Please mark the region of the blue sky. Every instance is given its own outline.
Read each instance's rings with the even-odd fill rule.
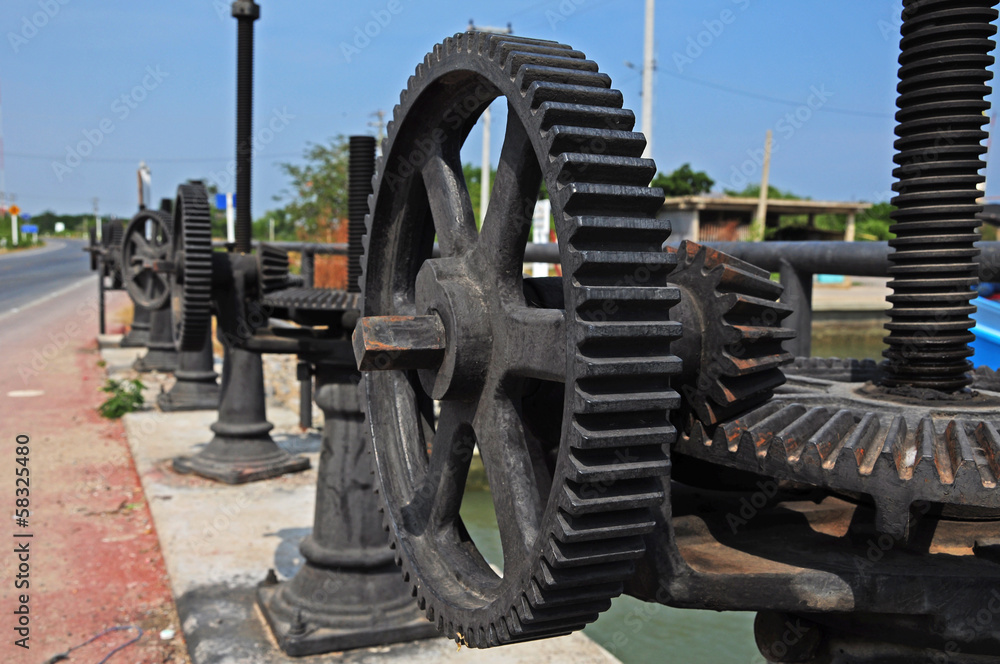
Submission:
[[[0,15],[0,79],[6,159],[6,187],[25,211],[84,212],[98,196],[102,212],[130,216],[136,207],[135,169],[141,158],[153,169],[153,197],[172,196],[177,183],[189,178],[210,178],[224,185],[234,149],[236,27],[223,0],[101,0],[4,0]],[[656,10],[656,56],[653,155],[660,170],[670,171],[686,161],[715,178],[718,189],[760,179],[752,154],[762,147],[767,128],[776,132],[771,184],[801,195],[830,200],[886,200],[890,196],[900,0],[687,0],[658,0]],[[256,25],[255,127],[275,129],[255,160],[253,207],[255,216],[281,204],[272,200],[289,185],[276,164],[298,159],[306,145],[341,134],[374,133],[371,113],[391,110],[414,67],[438,41],[465,28],[470,18],[483,25],[511,25],[517,34],[561,41],[587,53],[610,76],[638,117],[641,107],[639,72],[624,63],[642,63],[644,0],[464,0],[261,0],[262,18]],[[499,155],[504,108],[495,109],[492,155]],[[479,161],[479,130],[471,134],[466,152],[470,161]],[[367,27],[375,34],[367,44],[355,37]],[[1000,195],[999,171],[986,192]],[[385,26],[369,26],[381,14]]]

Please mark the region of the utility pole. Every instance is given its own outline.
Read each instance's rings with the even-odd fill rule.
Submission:
[[[491,160],[490,151],[491,129],[491,111],[488,105],[481,117],[483,128],[480,205],[480,223],[484,222],[489,203],[491,191]],[[498,34],[512,34],[512,27],[509,22],[506,28],[499,28],[487,26],[476,26],[471,18],[468,27],[468,32],[482,32]]]
[[[368,126],[373,127],[377,129],[377,134],[376,145],[379,151],[381,150],[381,145],[385,135],[385,110],[380,109],[370,115],[378,119],[368,122]]]
[[[137,173],[138,189],[139,209],[146,209],[146,195],[147,189],[151,192],[151,171],[145,162],[141,160]]]
[[[642,154],[642,158],[651,158],[652,154],[653,134],[653,76],[655,71],[654,52],[654,21],[655,13],[654,8],[655,0],[646,0],[645,20],[644,60],[642,72],[642,131],[646,140],[646,145]]]
[[[17,247],[19,240],[18,217],[20,210],[15,204],[16,196],[12,194],[9,197],[11,205],[10,210],[11,216],[12,236],[13,246]]]
[[[766,217],[769,186],[769,178],[770,162],[772,146],[772,131],[768,130],[766,135],[761,183],[755,222],[752,226],[751,235],[751,241],[762,241],[764,237],[766,225]]]

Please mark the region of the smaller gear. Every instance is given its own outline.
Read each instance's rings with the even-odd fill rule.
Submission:
[[[684,405],[679,415],[689,421],[692,416],[707,427],[767,401],[785,379],[780,367],[793,361],[793,355],[782,348],[782,341],[794,338],[795,331],[780,324],[792,311],[789,306],[777,301],[782,291],[781,285],[771,280],[768,272],[725,253],[684,240],[679,247],[665,250],[677,255],[677,267],[670,275],[669,281],[681,289],[681,305],[672,309],[672,317],[683,325],[684,336],[671,347],[683,359],[684,369],[676,384]]]
[[[260,278],[260,291],[262,295],[289,288],[289,263],[288,252],[272,245],[260,243],[257,254]]]
[[[136,214],[122,234],[120,222],[109,224],[109,236],[121,248],[108,252],[107,256],[119,256],[114,264],[108,266],[112,271],[115,287],[121,288],[122,283],[135,303],[151,310],[161,309],[169,299],[170,289],[168,276],[160,269],[171,261],[172,243],[172,221],[169,216],[159,211],[142,210]]]

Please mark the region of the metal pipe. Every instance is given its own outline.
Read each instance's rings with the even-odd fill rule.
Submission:
[[[805,242],[772,242],[754,243],[732,242],[712,242],[703,244],[773,272],[780,270],[782,258],[786,260],[796,269],[818,274],[838,274],[842,275],[884,277],[889,276],[889,257],[891,250],[886,242],[809,241]],[[983,281],[1000,281],[1000,242],[978,242],[974,247],[979,251],[978,270],[979,278]]]
[[[232,3],[232,16],[238,19],[237,113],[236,142],[236,196],[235,251],[241,253],[249,253],[251,249],[252,226],[251,207],[252,133],[253,69],[253,47],[254,32],[253,23],[260,17],[260,7],[252,0],[238,0]]]
[[[784,343],[785,350],[792,353],[797,357],[811,357],[811,351],[812,291],[813,272],[795,268],[787,259],[781,259],[779,268],[781,284],[784,288],[780,301],[791,306],[793,310],[791,315],[782,324],[798,331],[796,338],[789,340]]]

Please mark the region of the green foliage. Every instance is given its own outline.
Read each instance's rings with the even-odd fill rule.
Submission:
[[[693,171],[689,163],[685,163],[668,175],[659,172],[651,183],[651,187],[658,187],[663,189],[666,196],[688,196],[704,194],[710,192],[715,183],[704,171]]]
[[[266,212],[263,216],[253,222],[253,237],[262,241],[270,240],[270,223],[274,221],[274,241],[295,241],[299,239],[296,230],[296,226],[292,221],[286,207]]]
[[[888,202],[874,203],[870,209],[859,215],[856,221],[856,240],[887,240],[896,237],[888,230],[892,223],[890,215],[897,208]]]
[[[11,220],[10,216],[0,216],[0,238],[4,241],[0,243],[0,247],[9,250],[16,249],[13,245],[12,238]],[[19,232],[17,249],[25,249],[34,246],[40,246],[44,245],[44,241],[40,237],[36,243],[34,240],[34,235],[27,235]],[[35,223],[33,218],[28,222],[23,223]]]
[[[758,198],[760,194],[760,184],[750,184],[741,191],[732,190],[728,189],[724,190],[725,195],[733,197],[737,197]],[[773,186],[768,186],[768,198],[782,200],[811,200],[807,197],[801,197],[787,191],[782,191]]]
[[[481,191],[482,187],[481,176],[482,169],[469,163],[463,164],[463,175],[469,194],[477,225],[477,227],[481,226],[482,221],[480,217]],[[549,195],[545,182],[542,181],[538,198],[541,200],[548,199]],[[497,172],[495,169],[491,169],[491,175],[490,186],[492,187],[496,180]]]
[[[288,201],[281,210],[280,222],[285,233],[301,228],[307,235],[315,236],[324,224],[334,223],[347,217],[348,203],[348,178],[349,142],[344,136],[339,135],[324,144],[308,144],[303,154],[304,164],[281,163],[280,168],[291,180],[291,192],[284,193]],[[255,232],[255,237],[268,238],[266,231],[261,236]],[[276,240],[279,220],[276,216]],[[267,229],[267,217],[264,217],[264,228]]]
[[[48,210],[39,214],[33,215],[28,223],[38,225],[40,234],[54,234],[56,222],[63,222],[67,234],[84,234],[87,228],[94,226],[94,216],[90,214],[70,215],[60,215]],[[10,217],[4,217],[7,226],[6,234],[9,238],[10,230]]]
[[[98,411],[101,416],[110,419],[117,419],[128,413],[135,411],[143,405],[144,401],[142,393],[144,386],[142,382],[136,379],[119,381],[118,380],[108,379],[101,391],[112,395],[98,407]]]

